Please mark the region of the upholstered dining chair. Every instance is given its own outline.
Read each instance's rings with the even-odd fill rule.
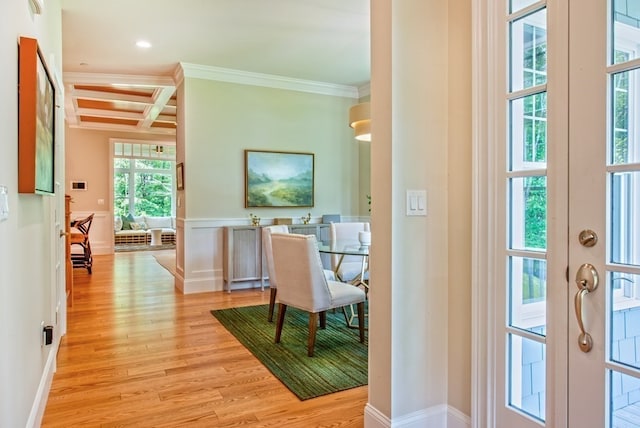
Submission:
[[[276,328],[275,343],[280,343],[286,311],[290,305],[309,313],[307,352],[309,357],[313,356],[315,344],[317,327],[319,317],[321,329],[326,327],[326,311],[332,309],[354,304],[357,305],[360,342],[364,342],[364,314],[366,297],[364,291],[350,284],[326,279],[317,245],[315,235],[283,234],[275,234],[271,236],[273,255],[273,262],[278,284],[278,290],[279,308]]]
[[[90,275],[92,272],[92,255],[89,237],[89,233],[94,215],[93,213],[85,218],[77,220],[73,223],[72,228],[75,229],[70,232],[70,244],[80,246],[82,250],[82,254],[74,253],[71,254],[72,264],[74,268],[86,268]]]
[[[277,279],[273,264],[273,260],[271,239],[271,235],[275,233],[289,233],[288,225],[272,225],[262,227],[262,247],[267,265],[267,270],[269,278],[270,299],[268,313],[268,322],[272,322],[277,292]],[[335,280],[335,276],[332,270],[328,269],[324,269],[323,271],[327,280]]]
[[[362,272],[363,256],[356,256],[332,254],[331,259],[332,268],[335,273],[338,280],[348,282],[357,278]],[[370,231],[369,222],[346,222],[344,223],[331,223],[329,231],[329,239],[334,242],[341,241],[352,242],[355,244],[359,244],[359,232],[364,231]],[[368,278],[361,278],[362,282]],[[365,277],[369,274],[365,272]]]
[[[269,284],[270,296],[268,314],[268,321],[272,323],[277,291],[277,279],[273,263],[272,244],[271,237],[273,233],[289,233],[288,225],[273,225],[271,226],[264,226],[262,229],[262,245],[263,251],[267,265],[267,269],[269,278]]]

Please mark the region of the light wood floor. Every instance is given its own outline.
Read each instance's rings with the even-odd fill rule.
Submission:
[[[183,295],[175,290],[173,277],[154,260],[152,251],[94,257],[93,275],[88,275],[85,270],[74,269],[75,300],[68,313],[68,331],[62,342],[58,355],[58,365],[43,419],[43,427],[101,426],[174,427],[362,427],[367,394],[366,386],[301,402],[284,386],[210,314],[211,309],[268,303],[268,292],[250,291],[219,292]]]

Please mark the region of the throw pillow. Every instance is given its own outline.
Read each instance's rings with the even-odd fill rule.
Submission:
[[[131,230],[146,230],[146,224],[143,222],[132,222],[128,224],[130,224]]]
[[[114,231],[116,232],[122,230],[123,225],[123,221],[121,216],[116,216],[114,219]]]
[[[135,222],[132,214],[130,212],[128,215],[122,218],[123,223],[122,230],[131,230],[131,228],[130,224],[133,222]]]

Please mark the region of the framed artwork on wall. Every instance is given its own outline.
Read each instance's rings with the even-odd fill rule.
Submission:
[[[245,207],[314,207],[314,153],[304,153],[269,151],[245,150]]]
[[[37,39],[21,37],[19,41],[19,108],[18,145],[18,192],[23,193],[54,194],[55,190],[54,186],[55,178],[54,172],[55,158],[54,142],[55,108],[55,87],[38,46]]]
[[[184,190],[184,173],[183,169],[184,167],[182,162],[176,164],[176,184],[177,190]]]

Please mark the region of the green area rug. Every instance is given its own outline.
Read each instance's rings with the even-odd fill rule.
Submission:
[[[327,327],[323,330],[318,328],[313,357],[307,357],[308,313],[289,307],[287,310],[280,344],[274,344],[276,323],[267,322],[268,305],[262,305],[219,310],[212,310],[211,313],[285,385],[300,399],[303,400],[368,384],[368,354],[367,343],[360,343],[357,329],[347,328],[342,311],[328,312],[327,317]]]

